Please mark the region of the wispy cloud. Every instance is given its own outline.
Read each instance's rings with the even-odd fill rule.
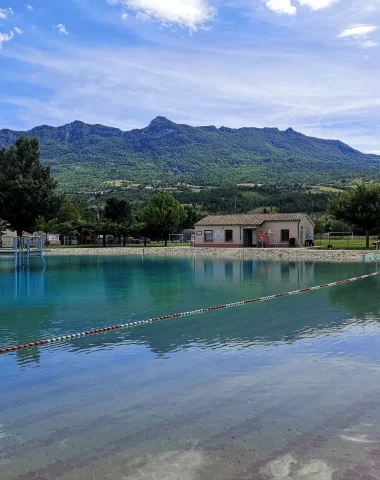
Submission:
[[[31,5],[27,4],[26,6],[28,10],[32,11],[33,9],[34,11],[34,7]]]
[[[319,10],[324,9],[329,7],[335,3],[339,2],[339,0],[266,0],[266,6],[273,11],[280,14],[295,15],[297,12],[296,2],[302,7],[309,7],[310,10]]]
[[[355,25],[343,30],[343,31],[339,36],[339,38],[355,37],[360,38],[366,37],[369,34],[377,30],[377,26],[373,25]]]
[[[359,24],[357,25],[353,25],[346,29],[341,32],[338,36],[338,38],[342,38],[348,41],[352,41],[353,44],[365,49],[370,48],[376,47],[378,45],[377,42],[368,39],[369,35],[375,32],[379,28],[375,25],[369,24]]]
[[[8,42],[14,38],[14,34],[16,33],[16,34],[20,35],[24,33],[20,28],[16,27],[15,27],[8,33],[4,33],[0,32],[0,51],[3,47],[3,44],[7,42]]]
[[[374,47],[378,46],[378,43],[370,40],[365,40],[360,43],[361,48],[367,49],[370,48],[374,48]]]
[[[123,13],[121,16],[122,20],[126,20],[129,16],[127,13]]]
[[[63,24],[58,24],[57,26],[56,24],[56,29],[57,29],[59,33],[66,35],[70,35],[69,34],[67,30],[65,25]]]
[[[296,7],[291,4],[291,0],[267,0],[266,5],[269,9],[277,13],[282,14],[294,15],[297,11]]]
[[[9,7],[4,9],[2,8],[0,8],[0,19],[7,19],[9,15],[14,15],[13,9]]]
[[[351,144],[354,132],[356,148],[365,148],[359,137],[367,135],[372,141],[364,141],[373,148],[380,148],[376,129],[359,135],[356,126],[370,118],[379,119],[380,101],[378,90],[379,73],[368,64],[357,71],[356,61],[347,66],[334,55],[324,57],[307,52],[291,55],[286,49],[275,52],[269,50],[221,52],[196,51],[187,53],[161,50],[158,56],[154,50],[138,48],[123,49],[77,49],[51,53],[44,51],[19,51],[6,54],[32,65],[31,72],[38,68],[40,75],[34,81],[51,92],[49,97],[37,100],[32,96],[9,96],[7,100],[0,94],[0,101],[6,101],[17,106],[20,120],[31,127],[41,123],[65,123],[78,118],[90,123],[101,123],[125,129],[144,126],[156,115],[164,115],[178,122],[198,125],[211,124],[235,127],[248,126],[275,126],[284,129],[290,126],[304,133],[329,138],[339,138]],[[95,97],[97,106],[96,111],[92,108]],[[350,131],[346,123],[354,125]],[[354,67],[356,74],[351,75]]]
[[[4,33],[0,32],[0,50],[2,49],[3,45],[3,43],[7,42],[13,39],[14,38],[14,34],[12,30],[11,32],[7,33]]]
[[[298,0],[301,6],[307,6],[311,9],[313,10],[317,10],[324,9],[329,7],[335,3],[336,3],[340,0]]]
[[[216,15],[216,9],[209,4],[208,0],[108,0],[108,4],[120,4],[125,8],[136,13],[138,19],[157,21],[162,24],[171,26],[176,25],[187,29],[191,31],[195,31],[206,26]]]

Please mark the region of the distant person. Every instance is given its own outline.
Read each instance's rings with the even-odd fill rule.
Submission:
[[[268,234],[267,233],[265,237],[266,247],[269,248],[270,246],[270,235]]]
[[[259,240],[259,247],[265,247],[265,234],[264,230],[261,229],[260,231]]]

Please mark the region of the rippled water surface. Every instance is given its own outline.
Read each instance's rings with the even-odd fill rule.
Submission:
[[[0,356],[0,480],[126,480],[183,480],[304,479],[319,480],[380,478],[380,278],[376,277],[296,296],[137,327],[64,342]],[[282,292],[352,277],[376,270],[375,264],[339,264],[307,262],[234,261],[202,259],[131,258],[113,257],[50,257],[45,272],[36,265],[32,270],[15,273],[11,264],[0,259],[0,347],[24,343],[75,332]]]

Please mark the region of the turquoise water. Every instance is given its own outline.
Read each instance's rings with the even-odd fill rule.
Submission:
[[[0,480],[52,479],[158,480],[292,478],[325,479],[379,477],[380,465],[380,326],[380,278],[370,279],[273,301],[162,322],[8,354],[0,357],[2,395],[0,399]],[[234,261],[201,259],[131,258],[113,257],[48,257],[48,268],[42,271],[36,263],[32,270],[14,273],[11,263],[0,262],[0,347],[116,324],[302,288],[371,272],[375,265],[362,263],[342,264],[307,262]]]

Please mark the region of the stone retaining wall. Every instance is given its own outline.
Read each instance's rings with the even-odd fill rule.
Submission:
[[[275,248],[261,249],[253,248],[247,249],[241,248],[237,249],[215,248],[168,247],[129,248],[127,247],[110,247],[108,248],[60,248],[47,250],[45,255],[142,255],[175,256],[191,256],[208,257],[231,258],[237,259],[243,258],[287,260],[303,260],[326,261],[336,262],[339,261],[362,261],[364,254],[369,252],[363,251],[337,250],[325,250],[297,248]]]

